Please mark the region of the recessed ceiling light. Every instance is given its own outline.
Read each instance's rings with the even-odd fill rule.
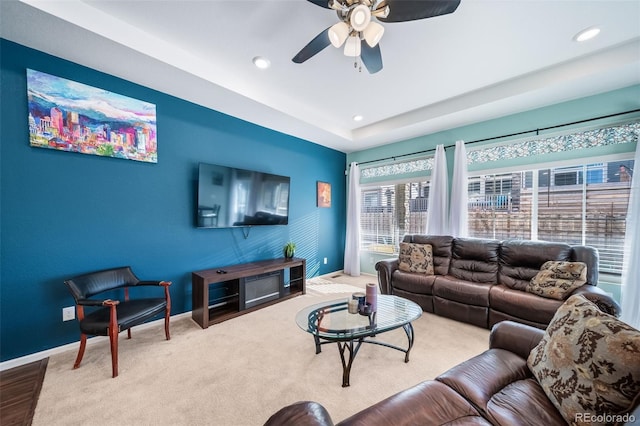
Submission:
[[[358,114],[359,115],[355,115],[352,117],[354,121],[358,122],[363,120],[363,116]]]
[[[269,68],[271,64],[269,60],[266,58],[261,56],[257,56],[252,59],[255,66],[260,69],[265,69]]]
[[[595,27],[591,27],[581,31],[574,36],[574,41],[581,42],[586,41],[592,39],[597,36],[600,32],[600,28]]]

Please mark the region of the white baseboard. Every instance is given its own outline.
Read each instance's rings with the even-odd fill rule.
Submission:
[[[79,339],[78,341],[60,346],[50,349],[5,361],[0,363],[0,371],[6,370],[33,362],[61,353],[71,350],[78,351]],[[87,346],[88,347],[109,338],[106,336],[95,336],[87,339]],[[164,318],[163,318],[136,326],[138,330],[147,328],[155,325],[160,322],[164,322]],[[177,319],[186,316],[191,316],[191,311],[171,316],[171,319]]]

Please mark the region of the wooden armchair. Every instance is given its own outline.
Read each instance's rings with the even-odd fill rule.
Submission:
[[[170,340],[169,322],[171,306],[169,288],[171,282],[163,281],[141,281],[135,276],[130,267],[120,267],[81,275],[64,281],[76,301],[77,318],[79,322],[81,335],[79,351],[73,368],[79,368],[86,347],[87,335],[98,335],[109,336],[112,359],[112,377],[116,377],[118,373],[118,335],[121,331],[128,330],[128,338],[131,338],[131,328],[144,322],[164,312],[166,340]],[[164,287],[164,298],[149,298],[129,299],[129,287],[158,286]],[[107,292],[124,289],[124,300],[117,300],[91,297]],[[89,312],[85,313],[85,305]]]

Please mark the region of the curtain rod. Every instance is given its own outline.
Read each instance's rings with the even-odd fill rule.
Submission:
[[[638,112],[640,112],[640,108],[623,112],[615,113],[587,119],[535,129],[508,134],[486,138],[465,142],[466,145],[494,140],[508,137],[519,136],[526,134],[535,132],[538,136],[540,131],[545,131],[554,129],[598,120]],[[411,156],[419,154],[424,154],[435,151],[437,149],[434,148],[425,150],[378,159],[365,161],[356,163],[359,165],[388,160],[395,160],[399,158]],[[445,149],[455,147],[455,144],[443,146]]]

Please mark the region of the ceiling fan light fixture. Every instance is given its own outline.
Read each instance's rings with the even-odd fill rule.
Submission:
[[[360,56],[361,50],[361,44],[360,38],[356,35],[352,35],[347,38],[344,49],[344,55],[346,56],[355,57]]]
[[[374,47],[378,44],[382,37],[384,33],[384,27],[380,24],[375,22],[371,22],[363,32],[364,39],[370,47]]]
[[[371,21],[371,11],[368,7],[363,4],[358,4],[351,12],[349,16],[349,21],[351,26],[354,30],[359,32],[364,30],[368,26]]]
[[[331,43],[334,47],[339,48],[344,43],[347,38],[349,34],[349,26],[344,22],[340,22],[330,27],[328,33],[329,39]]]

